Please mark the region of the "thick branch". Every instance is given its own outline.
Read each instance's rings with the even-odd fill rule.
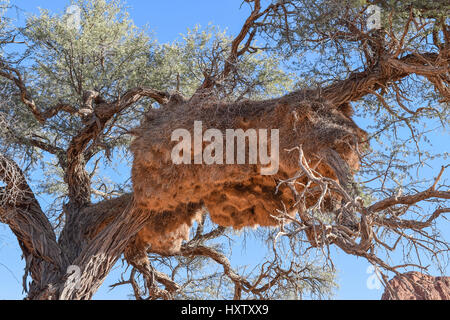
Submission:
[[[81,276],[79,280],[82,287],[78,289],[74,288],[65,292],[61,299],[90,299],[105,279],[111,269],[124,251],[126,246],[129,241],[146,223],[149,217],[148,213],[134,207],[132,202],[125,210],[96,236],[82,252],[73,264],[81,267]],[[65,283],[59,282],[59,288],[63,287]]]
[[[14,161],[5,157],[0,154],[0,178],[7,186],[0,190],[0,221],[8,225],[16,236],[26,261],[26,267],[24,279],[24,289],[27,290],[26,283],[26,278],[29,271],[34,281],[29,293],[32,297],[41,283],[47,283],[56,278],[59,274],[63,265],[60,249],[56,241],[56,237],[51,225],[41,208],[27,182],[23,173]]]
[[[422,54],[410,54],[400,59],[396,59],[389,57],[384,57],[376,68],[372,70],[366,70],[362,72],[353,73],[348,79],[338,81],[321,90],[321,95],[334,105],[339,106],[353,101],[357,101],[374,91],[389,85],[389,84],[402,79],[414,73],[420,75],[428,76],[431,74],[444,74],[448,73],[448,68],[449,58],[442,60],[441,58],[446,56],[444,54],[430,53]],[[435,63],[440,63],[434,67]]]

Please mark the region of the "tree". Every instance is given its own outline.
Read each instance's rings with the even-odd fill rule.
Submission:
[[[90,299],[122,254],[133,269],[130,279],[121,281],[132,285],[136,297],[162,298],[187,297],[197,282],[207,283],[219,275],[184,279],[184,286],[179,286],[174,268],[197,268],[210,259],[223,266],[223,273],[232,286],[233,297],[279,298],[309,292],[322,296],[333,282],[329,272],[319,272],[316,265],[305,258],[311,247],[323,252],[332,245],[384,269],[383,279],[387,286],[387,271],[399,275],[398,269],[418,266],[425,253],[431,253],[437,264],[448,259],[448,243],[432,231],[438,218],[450,210],[445,206],[450,194],[442,180],[446,166],[436,172],[436,177],[423,192],[423,182],[410,174],[416,168],[441,157],[426,150],[425,124],[439,119],[443,128],[448,122],[449,47],[448,6],[429,1],[375,2],[383,12],[382,27],[368,31],[368,2],[325,0],[289,0],[263,4],[259,0],[245,1],[251,12],[235,39],[213,28],[206,31],[193,29],[181,43],[159,46],[131,22],[120,1],[78,1],[82,16],[80,28],[67,23],[67,16],[53,16],[47,11],[29,19],[19,34],[27,49],[17,54],[8,49],[16,41],[15,30],[0,23],[1,124],[0,189],[0,218],[16,235],[26,261],[26,275],[31,275],[28,299]],[[235,166],[174,166],[170,161],[171,133],[181,125],[188,129],[196,119],[213,128],[280,128],[280,173],[272,177],[260,176],[253,165]],[[236,272],[220,248],[206,243],[223,235],[230,229],[258,225],[279,227],[262,232],[273,248],[272,258],[262,265],[259,273],[245,277]],[[105,181],[105,168],[130,149],[133,155],[132,182],[112,183]],[[40,165],[51,178],[40,184],[38,192],[50,194],[56,202],[44,212],[26,178]],[[390,265],[382,250],[395,251],[399,244],[416,251],[418,263],[406,260],[400,265]],[[353,109],[371,119],[374,125],[365,133],[352,119]],[[67,281],[69,266],[80,268],[77,282]],[[382,152],[369,146],[379,142],[390,146]],[[155,268],[155,264],[172,272],[172,278]],[[193,238],[187,238],[195,220],[197,226]],[[134,275],[142,274],[144,293]],[[222,297],[229,297],[230,288],[220,288]]]

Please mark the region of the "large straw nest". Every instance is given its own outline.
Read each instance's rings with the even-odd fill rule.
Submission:
[[[285,183],[276,192],[278,181],[294,177],[299,171],[298,153],[287,151],[301,146],[310,166],[322,175],[338,181],[343,187],[348,188],[353,171],[359,168],[357,145],[365,138],[365,134],[351,119],[348,105],[345,110],[328,105],[325,101],[306,99],[295,103],[278,100],[259,102],[250,101],[228,104],[211,101],[199,104],[190,102],[177,103],[149,111],[141,126],[136,131],[137,136],[131,147],[134,157],[132,177],[136,205],[152,216],[150,224],[137,236],[137,241],[151,246],[152,250],[172,252],[178,250],[182,240],[189,238],[189,229],[199,216],[199,208],[205,206],[213,222],[219,225],[239,229],[244,227],[277,226],[277,209],[290,208],[295,202],[291,191]],[[204,130],[212,128],[221,130],[224,134],[226,129],[269,129],[279,129],[279,153],[280,161],[278,174],[271,176],[260,175],[260,165],[197,165],[174,164],[171,159],[172,148],[178,143],[171,141],[172,132],[180,128],[189,130],[193,138],[194,121],[202,121]],[[330,193],[324,200],[325,209],[332,211],[340,202],[339,196]],[[320,197],[318,192],[309,195],[305,200],[307,205],[314,203]],[[297,181],[307,183],[306,176]],[[295,215],[297,210],[290,210],[290,214]]]

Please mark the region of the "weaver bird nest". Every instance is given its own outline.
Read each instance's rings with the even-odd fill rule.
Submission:
[[[135,205],[142,210],[146,210],[151,217],[149,224],[138,234],[135,241],[136,245],[148,248],[153,252],[172,253],[178,251],[183,240],[188,239],[190,226],[201,216],[202,210],[208,212],[212,221],[221,226],[239,229],[246,227],[275,226],[281,224],[278,218],[283,212],[293,217],[298,213],[303,220],[308,220],[303,211],[318,203],[321,211],[332,214],[341,204],[342,196],[338,193],[318,188],[312,176],[301,170],[302,166],[314,174],[331,179],[346,190],[351,190],[353,172],[359,168],[358,146],[367,136],[351,119],[351,109],[349,105],[337,107],[331,105],[317,97],[307,98],[303,101],[289,101],[289,97],[262,102],[246,101],[235,103],[177,101],[161,108],[150,110],[142,124],[136,131],[136,138],[132,145],[134,160],[132,171]],[[174,164],[171,157],[173,149],[178,142],[171,140],[172,132],[181,128],[189,130],[193,134],[194,121],[201,121],[204,129],[213,128],[224,132],[228,129],[268,129],[279,129],[279,171],[273,175],[261,175],[262,164]],[[245,159],[249,159],[249,151],[247,147]],[[193,150],[190,158],[195,157]],[[312,241],[313,235],[307,234]],[[209,145],[203,141],[203,147]]]

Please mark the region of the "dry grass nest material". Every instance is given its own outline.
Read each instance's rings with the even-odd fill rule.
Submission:
[[[151,215],[150,223],[138,235],[135,242],[142,246],[150,246],[150,250],[158,252],[174,252],[180,249],[181,242],[189,237],[189,229],[199,217],[199,209],[206,208],[212,221],[218,225],[240,229],[245,227],[278,226],[277,210],[286,207],[291,215],[295,215],[299,209],[291,209],[295,202],[291,190],[284,184],[276,191],[279,181],[293,177],[299,172],[298,153],[286,151],[301,146],[310,166],[322,175],[337,181],[344,187],[348,187],[353,172],[359,168],[357,147],[367,136],[351,119],[350,107],[337,108],[317,99],[312,101],[307,99],[294,103],[274,100],[261,102],[250,101],[228,104],[211,101],[201,104],[190,102],[177,103],[149,111],[141,126],[136,131],[137,136],[132,145],[134,159],[132,174],[135,201],[138,208],[145,210]],[[214,128],[223,132],[227,129],[279,129],[280,145],[280,164],[278,174],[271,176],[260,175],[260,165],[174,165],[171,159],[171,152],[176,143],[171,141],[172,131],[182,128],[189,130],[193,136],[194,121],[202,121],[204,130]],[[330,193],[324,200],[325,209],[332,210],[340,201],[339,197]],[[312,193],[304,200],[308,203],[314,203],[320,195]],[[305,185],[307,178],[303,177],[297,180]],[[297,189],[301,192],[301,185],[296,185]]]

